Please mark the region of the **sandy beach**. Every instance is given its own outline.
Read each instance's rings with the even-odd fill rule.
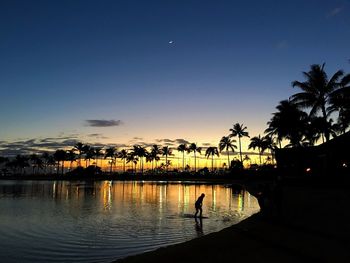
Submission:
[[[214,233],[183,243],[162,248],[153,251],[115,261],[128,263],[137,262],[232,262],[237,260],[249,262],[350,262],[350,244],[348,236],[350,232],[350,215],[349,208],[350,194],[345,184],[329,186],[325,183],[319,184],[308,183],[306,187],[302,182],[283,186],[282,208],[278,216],[275,212],[264,214],[258,213],[238,224]]]

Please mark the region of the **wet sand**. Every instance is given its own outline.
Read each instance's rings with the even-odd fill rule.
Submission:
[[[127,263],[140,262],[231,262],[239,261],[252,262],[350,262],[350,214],[349,210],[350,192],[345,186],[302,186],[283,186],[282,210],[278,213],[274,211],[265,213],[258,213],[238,224],[225,229],[190,241],[118,260],[115,262],[123,262]]]

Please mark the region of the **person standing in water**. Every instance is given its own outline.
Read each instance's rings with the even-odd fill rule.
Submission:
[[[202,215],[202,206],[203,200],[205,196],[205,195],[203,192],[198,198],[196,202],[195,201],[195,206],[196,212],[194,216],[196,219],[198,212],[200,212],[199,216],[201,219]]]

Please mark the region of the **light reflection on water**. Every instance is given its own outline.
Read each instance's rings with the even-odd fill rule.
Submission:
[[[247,192],[233,189],[227,186],[205,184],[127,181],[129,182],[111,181],[85,182],[81,181],[0,181],[0,246],[1,262],[109,262],[114,259],[154,249],[161,246],[182,242],[206,234],[217,231],[236,223],[259,210],[256,199]],[[197,221],[190,217],[194,212],[194,202],[201,193],[206,194],[203,204],[203,214],[210,218]]]

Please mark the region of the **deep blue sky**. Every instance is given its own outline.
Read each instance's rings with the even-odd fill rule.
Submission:
[[[235,122],[245,123],[253,136],[263,132],[266,124],[279,101],[287,98],[295,92],[289,84],[294,80],[302,80],[301,72],[308,70],[310,65],[326,62],[326,70],[330,75],[340,68],[350,73],[350,1],[184,1],[4,1],[0,2],[0,85],[1,89],[0,140],[13,141],[27,139],[65,136],[103,142],[128,143],[135,141],[134,136],[148,142],[164,138],[183,138],[191,141],[216,143]],[[105,127],[90,127],[86,120],[121,120],[120,125]]]

